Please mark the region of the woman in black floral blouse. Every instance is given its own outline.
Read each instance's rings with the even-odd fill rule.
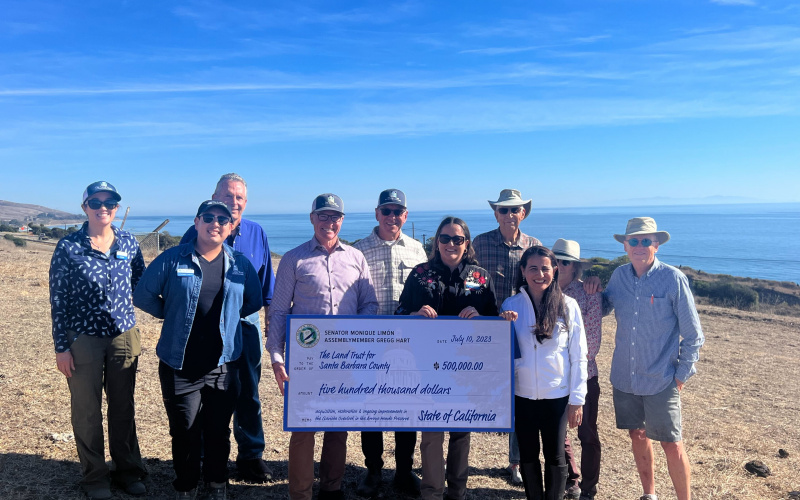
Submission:
[[[430,318],[441,316],[457,316],[463,318],[473,318],[479,316],[498,316],[493,286],[487,271],[477,265],[472,248],[469,229],[464,221],[455,217],[446,217],[440,224],[435,235],[433,249],[428,261],[417,266],[407,279],[395,314],[406,315],[418,315]],[[443,448],[444,432],[423,432],[421,443],[422,468],[423,474],[421,492],[423,500],[443,498],[445,481]],[[447,472],[448,499],[465,499],[468,474],[468,460],[470,444],[470,432],[451,432],[448,449],[446,474]]]

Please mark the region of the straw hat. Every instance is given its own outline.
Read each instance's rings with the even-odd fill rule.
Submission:
[[[525,210],[525,216],[523,220],[529,216],[531,212],[532,200],[522,200],[520,191],[513,189],[503,189],[500,193],[497,201],[487,200],[493,210],[497,207],[507,207],[522,206]]]
[[[649,217],[637,217],[628,220],[625,234],[614,234],[614,239],[623,244],[627,236],[651,234],[655,235],[660,245],[666,243],[670,238],[670,234],[665,231],[658,231],[656,223],[654,219]]]

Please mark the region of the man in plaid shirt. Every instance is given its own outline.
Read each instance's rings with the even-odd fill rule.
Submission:
[[[353,246],[364,254],[369,267],[379,304],[378,315],[392,315],[397,307],[399,298],[406,280],[412,269],[427,260],[422,244],[402,233],[402,228],[408,217],[405,194],[400,189],[388,189],[381,192],[375,214],[378,225],[367,237],[357,242]],[[358,487],[357,494],[366,497],[373,497],[379,492],[382,482],[383,454],[383,438],[381,432],[361,432],[361,439],[367,472]],[[396,471],[393,484],[399,490],[417,497],[420,493],[420,480],[412,471],[414,450],[416,443],[416,432],[395,432],[396,452]]]
[[[520,257],[527,248],[541,244],[537,238],[523,234],[519,228],[521,223],[531,212],[532,200],[523,200],[519,191],[514,189],[503,189],[497,201],[488,201],[500,227],[474,237],[473,246],[478,264],[489,272],[494,283],[498,309],[501,310],[502,303],[515,292],[513,288],[518,272]],[[519,451],[515,432],[509,434],[509,469],[512,484],[522,484],[522,479],[519,469]]]

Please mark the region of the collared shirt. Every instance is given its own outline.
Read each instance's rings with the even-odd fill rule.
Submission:
[[[355,243],[353,247],[361,251],[368,262],[370,273],[379,304],[378,315],[392,315],[397,307],[399,298],[404,286],[407,277],[414,267],[427,260],[422,243],[401,233],[399,240],[387,241],[380,239],[377,226],[369,236]]]
[[[574,279],[563,291],[564,294],[576,300],[581,312],[588,350],[587,356],[588,364],[588,378],[592,378],[598,376],[598,369],[596,361],[596,357],[600,348],[602,336],[602,297],[600,293],[590,295],[586,293],[580,280]]]
[[[287,314],[354,315],[375,315],[378,310],[378,303],[367,262],[362,253],[352,247],[338,243],[330,254],[314,237],[309,241],[302,244],[286,253],[281,259],[276,279],[275,293],[270,310],[270,325],[266,348],[271,355],[272,363],[284,363]]]
[[[225,242],[236,251],[245,255],[250,261],[257,272],[262,289],[263,305],[268,307],[272,299],[274,288],[274,276],[270,251],[267,236],[262,227],[257,223],[243,218]],[[195,227],[191,226],[185,233],[180,242],[182,244],[192,241],[198,236]]]
[[[192,242],[163,251],[148,267],[134,293],[133,299],[136,306],[157,318],[164,320],[156,349],[158,358],[175,370],[181,370],[184,364],[187,344],[192,330],[203,281],[202,270]],[[218,361],[219,365],[238,359],[242,349],[242,333],[241,318],[260,310],[262,302],[258,276],[253,266],[245,256],[223,244],[224,268],[222,305],[217,326],[222,342],[222,351]]]
[[[85,222],[81,229],[64,237],[58,242],[51,261],[49,279],[53,338],[56,353],[69,352],[69,347],[78,335],[88,335],[102,337],[114,337],[134,327],[136,323],[131,295],[146,267],[137,241],[131,234],[112,225],[114,240],[108,255],[93,249],[87,230],[89,222]],[[68,330],[73,337],[68,338]]]
[[[539,240],[521,232],[516,242],[510,245],[504,242],[500,229],[496,229],[479,235],[474,239],[473,244],[478,264],[489,272],[494,284],[498,309],[505,300],[516,293],[514,286],[517,276],[520,258],[526,249],[533,246],[542,244]]]
[[[654,395],[664,390],[675,379],[685,382],[696,372],[695,364],[699,358],[699,350],[705,341],[687,278],[681,271],[656,259],[653,265],[641,278],[637,277],[631,264],[620,266],[614,272],[603,295],[614,308],[617,325],[615,344],[611,370],[611,383],[617,390],[636,395]]]

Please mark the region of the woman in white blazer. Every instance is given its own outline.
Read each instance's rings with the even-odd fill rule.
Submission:
[[[516,288],[520,291],[503,302],[501,317],[514,321],[520,356],[515,362],[515,423],[520,449],[520,467],[527,499],[562,500],[567,477],[564,449],[567,424],[573,428],[581,423],[583,406],[587,388],[587,347],[582,318],[577,301],[563,294],[558,284],[558,272],[557,259],[548,248],[534,245],[522,254]],[[544,480],[539,458],[540,446],[540,435],[545,464]]]

